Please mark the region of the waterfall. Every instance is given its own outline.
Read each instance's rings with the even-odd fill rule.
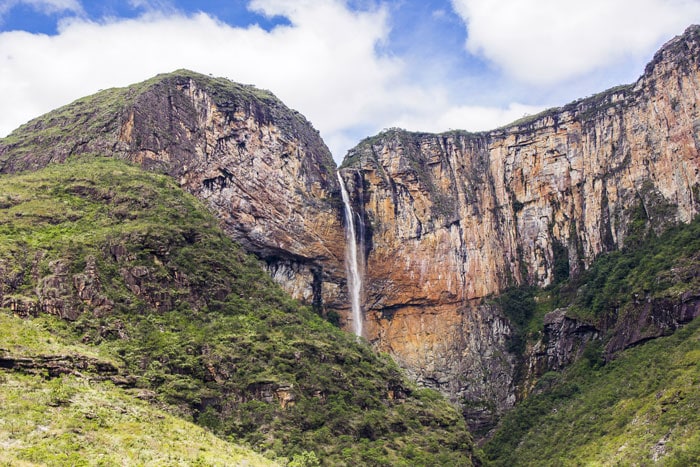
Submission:
[[[357,336],[362,336],[363,330],[363,322],[362,311],[360,305],[360,297],[362,286],[362,280],[357,252],[357,245],[354,220],[354,215],[347,190],[339,171],[338,170],[337,175],[340,184],[342,200],[344,205],[344,212],[346,220],[345,237],[346,235],[346,269],[352,313],[354,331]]]

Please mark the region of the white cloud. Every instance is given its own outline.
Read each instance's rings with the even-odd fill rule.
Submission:
[[[249,7],[269,17],[282,16],[290,21],[266,31],[258,26],[233,27],[205,14],[185,15],[172,9],[168,0],[130,0],[145,11],[140,17],[130,19],[116,18],[89,20],[82,14],[65,17],[59,25],[57,36],[21,32],[0,32],[0,133],[0,137],[30,119],[102,88],[123,86],[181,68],[252,84],[270,90],[291,107],[303,113],[321,133],[338,161],[359,140],[386,127],[399,126],[418,131],[445,131],[449,129],[487,130],[539,111],[541,107],[510,103],[514,101],[534,103],[505,91],[492,108],[482,96],[496,85],[491,81],[483,83],[478,75],[451,82],[441,68],[442,55],[429,63],[405,61],[400,57],[382,54],[391,26],[390,10],[383,7],[354,12],[344,0],[252,0]],[[590,67],[585,48],[608,49],[590,42],[584,47],[576,41],[560,43],[539,38],[545,43],[530,47],[529,33],[514,21],[517,41],[484,30],[488,25],[502,27],[507,18],[487,18],[484,0],[454,0],[469,22],[470,43],[507,69],[539,83],[571,71],[578,60],[566,61],[571,54]],[[614,37],[625,45],[603,54],[606,58],[642,42],[635,30]],[[699,1],[666,0],[678,8],[696,5]],[[43,4],[76,5],[72,0],[44,0]],[[535,13],[521,12],[522,19],[532,18]],[[501,7],[515,0],[500,0]],[[683,30],[683,25],[665,37]],[[540,24],[530,20],[533,30]],[[637,0],[645,4],[654,0]]]
[[[250,7],[269,16],[282,15],[291,22],[266,31],[257,26],[233,27],[202,13],[193,16],[148,10],[136,19],[108,19],[97,22],[76,16],[62,20],[57,36],[49,36],[18,32],[0,33],[0,108],[10,110],[0,113],[0,135],[8,133],[22,123],[45,112],[102,88],[123,86],[180,68],[221,76],[271,90],[289,106],[302,112],[319,130],[338,161],[363,137],[398,122],[414,125],[422,123],[425,129],[441,131],[451,128],[467,128],[475,121],[481,129],[503,122],[498,110],[476,109],[477,116],[464,109],[450,110],[453,105],[442,82],[421,86],[412,82],[412,75],[400,58],[379,55],[378,48],[389,32],[387,10],[351,11],[342,0],[253,0]]]
[[[394,126],[416,131],[442,132],[451,129],[467,129],[471,131],[482,131],[491,130],[507,124],[526,116],[533,115],[541,111],[543,107],[525,105],[517,103],[513,103],[504,108],[481,106],[442,106],[436,113],[417,116],[413,115],[403,117],[396,121]]]
[[[506,72],[517,79],[534,84],[546,85],[576,77],[630,58],[646,58],[663,40],[681,32],[687,25],[700,20],[700,0],[452,0],[455,10],[466,23],[468,35],[466,46],[468,52],[481,55],[499,66]]]

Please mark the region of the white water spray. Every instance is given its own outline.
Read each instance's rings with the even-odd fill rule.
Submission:
[[[350,202],[348,193],[339,171],[337,175],[340,184],[346,222],[345,234],[346,238],[346,269],[348,280],[348,290],[350,294],[354,331],[357,336],[362,336],[363,327],[362,318],[362,311],[360,305],[360,297],[362,285],[362,280],[358,261],[356,235],[354,221],[354,214]]]

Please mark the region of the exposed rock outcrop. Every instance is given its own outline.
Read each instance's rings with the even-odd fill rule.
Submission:
[[[116,385],[124,387],[134,387],[136,383],[136,377],[126,374],[119,368],[112,363],[83,355],[78,354],[72,355],[39,355],[30,357],[13,355],[0,348],[0,368],[47,376],[53,378],[65,375],[88,376],[93,381],[109,381]]]
[[[496,308],[484,312],[483,299],[516,284],[548,285],[587,266],[600,253],[621,248],[639,211],[650,228],[661,229],[675,222],[688,222],[700,209],[700,28],[692,27],[659,50],[638,81],[489,132],[474,134],[456,131],[440,134],[413,133],[392,129],[367,139],[348,153],[342,171],[357,212],[363,212],[366,227],[366,272],[364,296],[368,338],[379,348],[390,352],[402,365],[412,370],[418,380],[430,381],[436,373],[442,377],[430,384],[447,391],[455,399],[492,400],[498,412],[512,403],[514,364],[507,356],[506,339],[511,330]],[[550,364],[557,368],[571,357],[554,353]],[[560,333],[573,333],[562,320]],[[502,377],[495,379],[489,375],[497,368]]]
[[[220,218],[227,233],[265,261],[273,277],[296,298],[319,307],[326,306],[342,309],[347,302],[340,287],[344,284],[343,250],[344,241],[339,204],[339,189],[332,157],[316,130],[298,113],[288,108],[269,92],[254,88],[181,70],[127,88],[108,90],[78,101],[26,124],[0,143],[0,172],[14,172],[36,168],[85,154],[117,157],[175,177],[186,190],[207,202]]]
[[[671,334],[681,326],[700,316],[700,290],[685,293],[673,300],[666,298],[647,298],[641,303],[635,303],[635,312],[626,314],[624,318],[616,323],[612,331],[613,336],[607,344],[605,351],[610,356],[621,350],[651,339]]]
[[[557,309],[545,315],[543,322],[544,326],[539,340],[524,351],[521,386],[518,391],[520,396],[528,394],[539,377],[549,371],[561,371],[591,350],[589,358],[591,364],[602,364],[604,361],[614,359],[618,352],[651,339],[669,335],[685,324],[700,316],[700,291],[682,293],[674,299],[666,298],[638,297],[623,310],[621,319],[612,321],[603,319],[593,324],[576,317],[567,309]]]
[[[562,370],[582,355],[587,345],[596,340],[600,339],[602,332],[593,325],[567,315],[567,309],[557,309],[545,315],[543,322],[544,326],[542,339],[526,352],[528,358],[527,363],[526,381],[531,381],[548,371]]]

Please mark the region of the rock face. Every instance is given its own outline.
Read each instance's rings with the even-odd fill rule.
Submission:
[[[496,413],[512,404],[515,364],[505,348],[511,329],[497,309],[487,306],[486,298],[516,284],[548,285],[585,267],[600,253],[622,247],[633,220],[640,212],[652,229],[693,219],[700,207],[700,28],[693,27],[661,48],[636,84],[613,89],[490,132],[427,134],[392,129],[367,139],[348,153],[342,169],[356,212],[363,212],[365,227],[365,284],[363,301],[367,317],[367,337],[379,348],[389,352],[418,379],[450,393],[454,400],[493,401]]]
[[[608,342],[605,351],[608,356],[626,348],[660,336],[672,334],[676,329],[700,316],[700,291],[682,293],[675,301],[667,298],[654,299],[650,298],[636,304],[637,313],[628,315],[617,323],[612,331],[613,338]]]
[[[567,309],[557,309],[545,315],[543,322],[544,326],[543,332],[544,338],[535,344],[533,349],[528,352],[530,356],[528,368],[528,376],[533,377],[541,375],[547,371],[562,370],[581,356],[587,344],[600,337],[601,332],[592,325],[566,315]]]
[[[675,299],[665,298],[651,298],[637,299],[631,306],[635,311],[624,314],[623,318],[609,324],[602,320],[594,325],[570,315],[568,309],[557,309],[545,315],[541,337],[534,345],[529,346],[524,353],[521,384],[518,389],[519,395],[526,395],[533,389],[538,377],[549,371],[560,371],[586,354],[587,349],[594,351],[588,357],[595,365],[614,358],[617,352],[652,339],[672,334],[680,327],[700,316],[700,293],[693,291],[680,294]],[[696,263],[693,273],[697,276],[700,263]]]
[[[137,163],[148,169],[169,174],[179,180],[182,187],[207,202],[220,218],[227,233],[265,261],[271,276],[296,298],[319,307],[330,306],[341,310],[347,301],[340,288],[344,285],[344,238],[338,206],[339,188],[331,155],[318,133],[301,115],[285,106],[269,92],[181,70],[123,89],[108,90],[76,102],[26,124],[0,143],[0,172],[13,172],[37,168],[84,154],[111,156]]]

